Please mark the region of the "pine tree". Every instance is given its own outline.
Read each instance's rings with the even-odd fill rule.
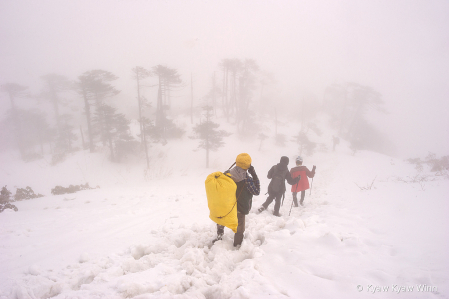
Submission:
[[[91,152],[93,152],[95,148],[92,124],[92,107],[94,107],[98,110],[103,105],[104,99],[117,95],[120,92],[112,86],[109,82],[116,80],[118,78],[111,73],[103,70],[91,70],[78,77],[78,81],[76,83],[78,93],[83,97],[88,130],[89,146]],[[104,145],[108,140],[102,139]],[[107,136],[103,132],[101,136]]]
[[[209,106],[204,106],[203,108],[206,121],[200,123],[193,127],[194,136],[190,138],[196,139],[200,139],[200,143],[198,147],[206,150],[206,168],[210,167],[209,166],[209,151],[214,151],[223,146],[224,145],[223,138],[228,136],[231,134],[223,130],[217,130],[220,125],[211,121],[213,107]]]
[[[49,126],[43,113],[37,110],[28,110],[15,108],[14,110],[10,110],[5,120],[5,129],[10,130],[13,132],[17,132],[15,137],[19,142],[19,149],[23,160],[31,160],[42,157],[44,153],[44,144],[50,142],[52,139],[53,133]],[[20,124],[20,130],[14,130],[15,124]],[[37,145],[39,149],[35,149]]]
[[[21,125],[18,109],[16,105],[16,101],[18,98],[22,98],[27,96],[26,92],[28,88],[24,86],[14,83],[7,83],[0,86],[0,90],[8,94],[11,104],[11,109],[10,118],[9,122],[12,124],[13,128],[12,127],[13,136],[15,136],[15,141],[18,148],[23,159],[24,157],[24,149],[22,137],[23,136],[22,131],[22,123]]]
[[[304,150],[304,152],[308,155],[311,156],[315,151],[316,145],[318,145],[314,142],[310,141],[306,133],[302,131],[301,131],[294,137],[294,141],[296,141],[298,143],[299,147],[299,154],[302,155]]]
[[[176,69],[172,69],[161,65],[156,65],[158,66],[153,67],[153,71],[154,75],[158,77],[158,89],[156,107],[156,111],[155,128],[158,132],[160,139],[164,143],[166,143],[166,138],[171,137],[180,137],[184,132],[175,126],[171,120],[167,119],[165,110],[170,109],[171,105],[171,93],[176,87],[180,87],[182,83],[180,75]]]
[[[66,155],[74,150],[73,141],[78,139],[77,135],[73,132],[75,127],[69,122],[73,119],[72,115],[66,114],[61,114],[60,117],[60,121],[58,127],[59,128],[56,133],[55,143],[55,147],[53,153],[52,161],[54,164],[62,160]]]
[[[98,107],[92,119],[95,130],[96,133],[100,134],[102,139],[106,141],[109,147],[112,161],[119,161],[126,153],[121,150],[126,150],[126,143],[134,141],[133,140],[129,133],[129,122],[124,115],[120,113],[116,113],[116,109],[106,104],[103,104]],[[128,150],[132,150],[131,146]]]

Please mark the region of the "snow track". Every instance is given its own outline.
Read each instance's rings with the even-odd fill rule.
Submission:
[[[250,214],[247,218],[247,228],[243,245],[239,248],[233,248],[233,233],[228,229],[223,240],[217,242],[209,249],[210,242],[215,235],[215,225],[194,225],[188,228],[167,225],[151,233],[151,243],[131,246],[127,251],[90,261],[87,256],[81,256],[79,263],[69,265],[58,272],[48,271],[43,273],[36,270],[17,283],[12,294],[14,298],[188,298],[252,298],[269,294],[278,298],[286,297],[285,291],[278,289],[265,278],[258,269],[258,258],[264,254],[260,247],[268,237],[274,234],[289,236],[304,225],[291,217],[287,222],[282,218],[277,218],[270,215],[260,215]]]
[[[246,218],[245,238],[240,248],[233,248],[233,232],[227,228],[223,239],[210,246],[216,234],[216,225],[209,219],[203,183],[207,173],[198,173],[187,177],[153,180],[135,188],[128,185],[83,191],[72,195],[50,196],[16,203],[19,212],[8,210],[0,214],[0,299],[20,299],[51,298],[66,299],[103,298],[112,299],[135,298],[358,298],[374,298],[367,286],[436,286],[438,291],[406,293],[407,298],[446,298],[449,290],[448,223],[449,203],[445,200],[449,190],[448,181],[442,178],[427,182],[425,187],[399,182],[390,178],[409,175],[411,170],[407,164],[371,153],[361,153],[356,156],[332,154],[320,156],[311,196],[307,190],[304,207],[293,208],[289,217],[292,195],[288,191],[281,211],[282,217],[272,216],[273,204],[261,214],[251,212]],[[269,184],[262,171],[271,167],[268,163],[259,167],[262,189]],[[254,197],[253,212],[265,201],[266,195]],[[376,178],[373,190],[362,190],[358,187],[372,182]],[[384,298],[397,298],[399,294],[391,292],[378,295]]]

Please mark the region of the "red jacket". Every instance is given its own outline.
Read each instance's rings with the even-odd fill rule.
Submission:
[[[292,178],[296,178],[299,174],[301,177],[300,181],[296,184],[292,185],[291,190],[292,192],[296,192],[303,191],[309,189],[309,182],[307,177],[312,178],[313,178],[315,174],[315,170],[311,171],[305,166],[300,165],[302,166],[297,166],[291,169],[290,171]]]

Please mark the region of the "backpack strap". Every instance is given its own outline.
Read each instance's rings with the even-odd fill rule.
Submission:
[[[225,217],[231,213],[237,203],[238,199],[240,196],[244,188],[243,187],[240,191],[239,195],[237,196],[236,201],[231,209],[226,215],[220,217],[216,217],[220,219]]]

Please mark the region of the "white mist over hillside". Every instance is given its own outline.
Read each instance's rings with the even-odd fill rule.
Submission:
[[[209,89],[213,75],[221,85],[220,61],[227,58],[254,59],[262,70],[274,78],[274,89],[269,96],[269,109],[273,110],[277,106],[280,117],[297,102],[311,94],[317,99],[325,98],[325,89],[331,85],[352,82],[371,87],[382,95],[387,115],[377,114],[373,120],[376,126],[396,144],[400,156],[404,158],[426,155],[429,151],[442,155],[447,154],[449,126],[447,115],[449,90],[446,83],[449,69],[447,21],[449,6],[446,1],[434,1],[430,3],[419,1],[381,1],[373,3],[356,1],[285,1],[281,4],[271,1],[227,1],[223,3],[196,1],[171,1],[159,2],[138,0],[130,2],[86,1],[27,0],[18,2],[4,1],[0,4],[0,36],[2,43],[0,51],[0,84],[15,83],[29,87],[29,93],[33,98],[41,91],[43,83],[40,77],[50,73],[61,74],[72,80],[89,70],[104,69],[120,77],[114,84],[121,92],[113,102],[123,112],[135,118],[137,111],[135,84],[130,69],[138,65],[148,68],[161,64],[178,70],[186,87],[177,92],[174,103],[181,107],[190,107],[190,80],[194,85],[194,106],[200,106]],[[148,87],[144,94],[154,107],[157,99],[157,89]],[[5,112],[11,107],[6,93],[0,93],[0,111]],[[20,100],[22,106],[34,105],[34,100]],[[73,94],[66,97],[82,103],[81,97]]]
[[[77,152],[56,166],[40,161],[24,163],[12,155],[3,155],[1,160],[9,162],[2,168],[1,177],[11,190],[28,185],[45,197],[13,202],[18,208],[18,212],[8,209],[0,214],[0,268],[0,298],[234,298],[336,298],[371,298],[374,294],[389,298],[406,291],[407,298],[445,297],[449,294],[448,221],[449,206],[446,197],[449,191],[447,175],[430,172],[427,167],[420,173],[412,165],[402,160],[366,151],[353,152],[343,141],[333,152],[328,144],[327,150],[304,156],[304,164],[309,167],[317,165],[317,173],[306,195],[304,207],[290,209],[293,196],[287,191],[280,218],[272,215],[273,204],[262,214],[254,213],[266,198],[265,194],[269,181],[265,176],[271,166],[278,163],[281,155],[290,157],[290,168],[297,153],[297,146],[290,140],[285,147],[274,147],[270,138],[260,147],[259,141],[241,140],[236,135],[225,138],[226,146],[211,154],[211,166],[206,170],[203,150],[193,151],[199,142],[188,138],[151,147],[151,170],[146,172],[144,159],[126,164],[112,163],[101,153]],[[211,246],[217,227],[209,218],[204,181],[209,172],[226,170],[241,152],[248,152],[261,181],[261,195],[253,197],[253,207],[246,219],[245,237],[241,248],[232,247],[233,233],[226,228],[224,239]],[[52,195],[48,192],[55,185],[81,184],[87,182],[100,188],[69,194]],[[297,132],[298,122],[280,128],[289,137]],[[324,135],[315,142],[330,140]],[[223,129],[231,130],[232,126],[222,125]]]
[[[138,299],[161,298],[374,298],[414,298],[449,298],[449,201],[449,138],[449,84],[449,2],[442,0],[346,1],[190,1],[23,0],[0,2],[0,189],[0,273],[0,299],[73,298]],[[223,239],[216,242],[216,224],[210,220],[204,180],[212,172],[228,170],[240,153],[248,153],[261,182],[261,194],[254,197],[241,247],[233,247],[234,232],[226,228]],[[278,218],[273,215],[273,204],[260,214],[257,210],[267,197],[268,170],[286,155],[291,169],[298,154],[310,170],[316,164],[317,171],[306,194],[305,205],[292,208],[292,195],[288,187]],[[14,201],[14,195],[31,191],[44,196]],[[77,188],[84,188],[76,193],[52,194],[52,189]],[[200,145],[211,142],[217,147],[208,155]],[[6,203],[7,191],[13,192]]]

